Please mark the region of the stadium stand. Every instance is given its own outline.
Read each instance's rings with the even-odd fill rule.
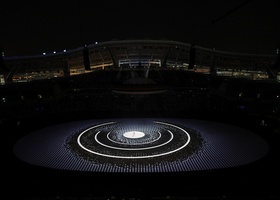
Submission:
[[[41,55],[29,57],[2,57],[0,76],[1,80],[0,91],[0,127],[9,144],[9,149],[12,149],[17,140],[32,132],[52,125],[81,120],[115,118],[188,118],[222,122],[244,128],[256,133],[267,141],[271,146],[271,151],[279,151],[277,141],[280,135],[280,71],[275,64],[280,55],[247,55],[213,50],[174,41],[148,40],[126,40],[122,41],[110,41],[87,46],[87,60],[82,48],[50,55]],[[254,199],[266,200],[279,198],[279,192],[273,181],[279,181],[279,165],[272,161],[277,153],[271,152],[268,157],[252,166],[246,166],[241,169],[244,180],[248,179],[254,189],[244,188],[247,182],[238,179],[239,168],[235,171],[221,170],[183,175],[174,174],[130,174],[126,175],[114,174],[98,174],[87,179],[88,174],[48,169],[31,166],[16,159],[12,152],[8,152],[11,159],[7,165],[9,176],[14,180],[7,180],[7,187],[26,187],[30,188],[18,194],[14,194],[19,199],[33,200],[42,199],[166,199]],[[172,183],[162,184],[157,180],[170,181],[180,181],[180,188],[171,188]],[[263,178],[265,182],[254,183],[256,172],[260,170],[269,170],[263,174],[258,173],[259,179]],[[211,187],[213,177],[218,182],[219,189]],[[192,64],[189,68],[190,50],[194,54]],[[36,178],[27,179],[27,173]],[[179,180],[180,177],[185,177],[190,180]],[[90,62],[84,66],[84,59]],[[66,180],[56,180],[56,176]],[[51,178],[58,183],[49,182]],[[79,181],[84,183],[80,184],[72,184]],[[99,189],[93,191],[94,186]]]

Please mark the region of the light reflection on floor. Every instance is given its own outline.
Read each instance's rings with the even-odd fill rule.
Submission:
[[[214,122],[191,119],[166,119],[134,118],[132,119],[109,119],[76,121],[52,126],[33,132],[19,140],[14,147],[14,152],[17,157],[25,162],[30,164],[49,168],[79,171],[100,172],[129,172],[133,173],[158,172],[182,172],[235,167],[254,162],[265,156],[268,152],[269,148],[268,144],[261,138],[253,133],[244,129],[230,125]]]

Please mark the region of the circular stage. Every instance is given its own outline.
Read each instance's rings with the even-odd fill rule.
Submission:
[[[44,128],[31,133],[18,140],[14,147],[14,154],[21,160],[29,164],[48,168],[77,171],[98,172],[116,172],[120,173],[124,172],[133,173],[176,172],[196,171],[213,169],[230,168],[245,165],[256,161],[262,158],[268,153],[269,149],[267,142],[257,135],[247,130],[231,125],[215,122],[192,119],[145,118],[123,118],[120,119],[85,120],[65,123]]]

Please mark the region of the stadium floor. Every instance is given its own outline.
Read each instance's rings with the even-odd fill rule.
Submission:
[[[20,199],[45,199],[43,198],[55,199],[59,198],[66,199],[74,198],[79,199],[85,198],[92,199],[157,199],[161,198],[172,199],[186,198],[207,199],[238,199],[247,197],[247,199],[275,199],[279,198],[279,186],[276,184],[279,180],[280,175],[278,158],[279,156],[279,133],[274,133],[270,130],[264,127],[252,127],[255,132],[266,140],[269,145],[269,151],[264,157],[256,161],[241,166],[218,169],[214,169],[182,172],[134,173],[119,173],[78,171],[54,169],[35,165],[31,165],[21,160],[14,154],[13,149],[16,142],[21,138],[33,131],[57,124],[67,121],[75,121],[76,117],[71,117],[67,114],[62,116],[45,115],[22,119],[21,125],[11,126],[13,122],[6,124],[3,128],[7,141],[12,141],[7,155],[8,159],[3,163],[6,175],[5,182],[5,191],[10,197],[14,197]],[[105,116],[99,116],[103,119]],[[94,117],[98,119],[98,115]]]

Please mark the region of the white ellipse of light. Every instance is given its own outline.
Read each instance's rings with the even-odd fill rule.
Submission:
[[[130,131],[126,132],[122,135],[127,138],[134,139],[141,138],[145,136],[145,133],[138,131]]]
[[[93,153],[97,155],[108,157],[118,158],[135,159],[155,157],[161,156],[173,153],[178,151],[186,146],[187,146],[190,141],[190,136],[187,131],[175,125],[168,123],[161,122],[157,121],[153,122],[155,123],[162,124],[174,127],[184,132],[188,137],[188,139],[186,143],[180,147],[172,151],[167,152],[155,155],[143,156],[132,156],[128,157],[124,156],[117,156],[105,154],[93,151],[88,149],[81,144],[80,140],[81,136],[89,130],[98,127],[105,125],[116,123],[117,122],[111,122],[100,124],[83,131],[78,137],[77,140],[78,145],[85,150],[91,153]],[[97,142],[103,146],[106,146],[110,148],[119,149],[123,149],[125,148],[120,148],[114,147],[107,145],[105,145],[101,143],[97,140],[97,136],[100,132],[99,130],[95,136],[96,143]],[[168,131],[172,136],[172,137],[167,143],[171,141],[173,138],[173,134],[169,129]],[[149,148],[144,148],[146,149],[151,148],[153,147],[147,147]],[[145,149],[143,148],[138,148],[138,150],[141,149]],[[160,146],[162,145],[158,145],[156,146]],[[128,149],[131,150],[133,149]],[[153,148],[155,148],[154,146]]]

